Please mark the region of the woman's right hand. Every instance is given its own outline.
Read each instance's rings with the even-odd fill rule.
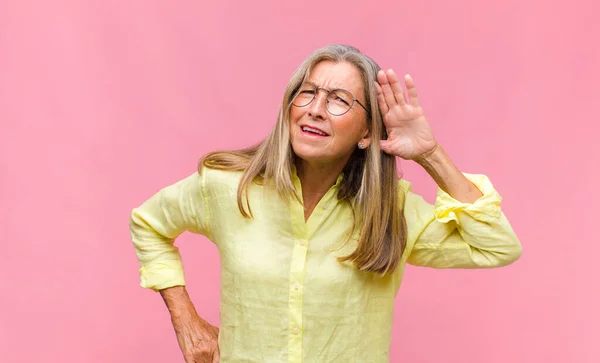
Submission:
[[[203,319],[194,311],[185,317],[173,317],[172,320],[178,342],[186,363],[218,363],[220,359],[220,355],[218,343],[219,328],[212,325]]]

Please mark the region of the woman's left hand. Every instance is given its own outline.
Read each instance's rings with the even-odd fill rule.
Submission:
[[[408,101],[400,81],[394,71],[390,69],[386,73],[382,70],[378,74],[377,94],[379,107],[387,130],[388,140],[381,140],[381,149],[385,152],[405,159],[418,161],[432,154],[436,149],[438,144],[434,137],[423,110],[419,104],[417,92],[413,81],[409,74],[405,76],[404,81],[406,85]]]

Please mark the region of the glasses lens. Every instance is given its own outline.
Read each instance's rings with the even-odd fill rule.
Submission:
[[[334,115],[340,115],[346,113],[351,107],[353,103],[353,96],[347,91],[338,89],[331,92],[328,97],[327,107],[330,113]]]
[[[312,84],[303,83],[300,88],[292,103],[292,104],[296,106],[301,107],[308,105],[313,99],[315,97],[316,89]]]

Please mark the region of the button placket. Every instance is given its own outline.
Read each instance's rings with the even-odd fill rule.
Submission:
[[[304,208],[299,202],[292,204],[292,219],[293,233],[295,238],[292,250],[291,262],[289,280],[289,324],[287,328],[288,338],[288,362],[302,362],[303,318],[303,286],[308,247],[308,229],[304,217]]]

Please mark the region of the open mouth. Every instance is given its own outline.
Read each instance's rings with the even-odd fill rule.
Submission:
[[[319,137],[325,137],[329,136],[328,134],[321,130],[317,128],[311,127],[304,125],[302,125],[301,128],[302,132],[308,136]]]

